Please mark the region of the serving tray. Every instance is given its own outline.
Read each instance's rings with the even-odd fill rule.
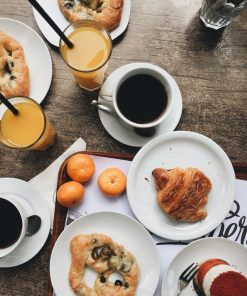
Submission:
[[[57,188],[58,188],[64,183],[70,180],[67,174],[66,170],[67,162],[70,157],[75,154],[83,153],[96,156],[112,158],[131,161],[135,156],[131,154],[120,154],[103,152],[85,151],[81,151],[70,155],[63,163],[60,168],[58,175]],[[58,237],[64,228],[67,211],[67,208],[62,207],[61,205],[56,202],[55,207],[54,219],[53,230],[51,240],[51,251]],[[238,179],[247,180],[247,164],[233,163],[233,165],[237,180]],[[48,289],[47,292],[47,296],[53,296],[53,290],[50,279],[49,277]]]

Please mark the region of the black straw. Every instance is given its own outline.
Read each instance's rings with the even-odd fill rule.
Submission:
[[[69,48],[73,48],[73,44],[66,36],[56,24],[51,18],[44,10],[36,0],[28,0],[31,4],[41,15],[54,30],[61,38],[66,44]]]
[[[19,111],[5,98],[2,94],[1,92],[0,94],[0,101],[11,111],[14,115],[18,115],[19,113]]]
[[[227,3],[231,3],[235,5],[236,6],[237,6],[244,2],[243,0],[227,0]]]

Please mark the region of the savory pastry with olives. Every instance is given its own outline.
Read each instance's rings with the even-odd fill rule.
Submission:
[[[0,91],[6,98],[10,98],[16,96],[29,96],[30,83],[29,80],[29,72],[28,67],[25,62],[25,58],[23,49],[19,42],[18,42],[13,38],[3,32],[0,31]]]
[[[113,29],[120,23],[122,11],[124,0],[58,0],[59,7],[64,16],[68,19],[70,23],[73,23],[80,20],[93,20],[99,22],[109,31]]]
[[[70,247],[72,260],[69,275],[69,282],[76,296],[116,296],[114,295],[123,296],[134,296],[138,283],[140,272],[137,262],[134,256],[122,246],[113,241],[109,236],[98,233],[94,233],[90,234],[81,234],[76,236],[71,240]],[[90,267],[98,273],[94,286],[90,287],[86,284],[84,278],[83,278],[86,267]],[[113,283],[109,281],[109,276],[115,272],[119,273],[122,276],[123,280],[117,280]]]

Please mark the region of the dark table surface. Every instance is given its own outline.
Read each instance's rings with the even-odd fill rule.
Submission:
[[[234,20],[225,30],[213,31],[206,29],[199,19],[199,9],[201,5],[201,0],[158,0],[154,1],[142,0],[133,0],[131,4],[131,15],[127,31],[115,41],[109,68],[109,73],[123,65],[134,62],[148,62],[153,63],[167,70],[176,80],[181,90],[183,99],[183,114],[176,130],[185,130],[201,133],[211,138],[225,150],[232,162],[238,162],[247,163],[247,136],[246,132],[247,122],[246,102],[247,98],[247,10]],[[58,52],[47,43],[53,62],[53,77],[50,89],[42,105],[55,127],[57,132],[56,142],[50,149],[41,152],[27,151],[15,151],[1,146],[0,161],[0,177],[13,177],[28,180],[43,170],[51,163],[80,136],[87,142],[87,149],[96,151],[130,153],[136,153],[138,149],[125,146],[114,139],[105,131],[99,119],[97,110],[90,105],[90,101],[97,98],[97,93],[87,93],[79,88],[60,57]],[[0,270],[0,295],[8,296],[13,295],[28,295],[42,296],[46,295],[49,271],[50,239],[41,252],[30,261],[19,267]],[[7,17],[21,21],[30,26],[42,36],[35,22],[30,5],[28,1],[6,0],[0,0],[0,17]]]

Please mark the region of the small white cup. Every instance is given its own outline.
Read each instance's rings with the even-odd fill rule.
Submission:
[[[159,125],[163,121],[167,118],[171,111],[174,100],[174,92],[168,75],[166,76],[166,72],[161,68],[152,64],[143,63],[143,65],[137,68],[133,68],[121,76],[120,78],[115,84],[111,93],[101,93],[100,98],[109,102],[112,104],[115,111],[121,120],[131,127],[135,129],[147,129],[155,127]],[[145,74],[153,77],[160,81],[164,87],[166,91],[167,97],[167,103],[166,107],[160,116],[156,119],[151,122],[145,123],[139,123],[131,121],[122,114],[118,107],[117,101],[117,97],[119,89],[123,82],[129,78],[139,74]]]
[[[7,255],[16,249],[21,242],[25,236],[28,224],[28,216],[26,211],[22,204],[18,201],[17,200],[15,196],[7,194],[5,194],[0,196],[0,199],[3,199],[7,201],[13,205],[18,211],[20,215],[22,223],[22,225],[21,232],[16,241],[15,241],[9,246],[4,248],[0,248],[0,257],[3,257]],[[7,229],[8,225],[6,224],[5,226]],[[10,217],[9,217],[10,219],[12,218]],[[6,221],[7,224],[8,221]]]

